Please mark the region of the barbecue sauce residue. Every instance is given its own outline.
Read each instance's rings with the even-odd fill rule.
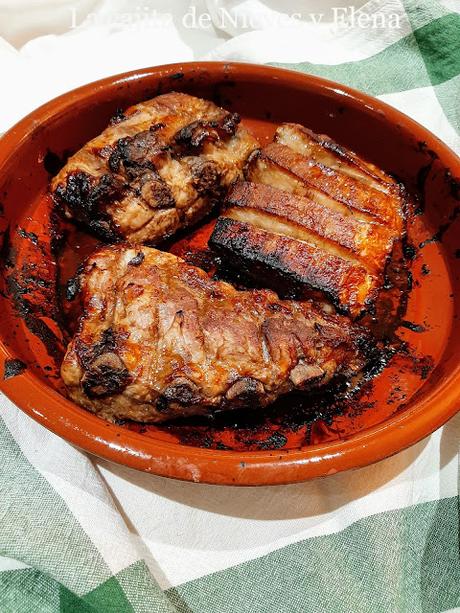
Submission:
[[[62,334],[62,324],[61,315],[56,300],[56,285],[54,260],[51,251],[49,237],[53,235],[54,229],[48,224],[44,224],[42,236],[19,226],[14,232],[10,231],[3,244],[5,293],[10,299],[16,313],[22,320],[27,329],[40,340],[52,361],[60,363],[64,354],[65,346]]]
[[[9,359],[5,361],[3,379],[6,380],[17,376],[23,373],[27,369],[27,365],[23,361],[19,359]]]

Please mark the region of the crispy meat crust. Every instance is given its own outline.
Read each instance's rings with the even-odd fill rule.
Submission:
[[[321,203],[306,197],[298,196],[272,186],[247,182],[238,182],[229,193],[226,204],[227,208],[226,215],[232,216],[232,208],[250,209],[257,217],[257,213],[267,214],[273,218],[275,224],[277,220],[291,225],[293,235],[298,234],[299,238],[304,237],[306,241],[317,242],[329,249],[338,251],[344,257],[358,260],[372,271],[379,271],[384,267],[388,254],[392,249],[395,236],[392,230],[378,223],[370,224],[352,215],[333,209],[329,209]]]
[[[284,123],[275,134],[275,142],[252,154],[245,170],[246,182],[239,182],[230,191],[222,214],[210,239],[210,245],[223,256],[226,267],[242,267],[247,275],[279,291],[294,291],[301,296],[316,296],[318,291],[324,292],[337,308],[356,317],[374,302],[383,283],[385,269],[397,241],[401,239],[405,229],[403,192],[400,186],[381,170],[341,147],[325,136],[315,134],[302,126]]]
[[[310,189],[310,193],[305,194],[314,197],[317,191],[322,192],[350,210],[362,213],[366,219],[382,222],[397,232],[402,230],[403,221],[402,200],[399,193],[388,193],[378,190],[338,169],[327,167],[323,164],[309,163],[308,159],[285,144],[272,143],[263,149],[258,159],[269,167],[273,166],[281,168],[285,172],[291,174]],[[258,160],[254,159],[255,164]]]
[[[307,157],[314,162],[338,170],[376,189],[387,193],[399,188],[393,178],[376,166],[360,158],[353,152],[344,148],[326,135],[318,134],[299,124],[289,123],[283,123],[275,132],[275,142],[286,145],[295,151]]]
[[[238,292],[229,284],[212,280],[201,270],[187,264],[176,256],[147,247],[131,248],[125,244],[102,248],[88,260],[80,278],[83,313],[77,333],[71,342],[62,365],[61,373],[71,398],[84,407],[108,420],[131,419],[143,422],[158,422],[184,416],[204,414],[241,407],[264,407],[281,395],[292,390],[307,390],[327,383],[336,375],[351,377],[360,372],[365,362],[361,348],[368,339],[364,332],[345,317],[325,314],[307,302],[281,301],[271,290]]]
[[[222,255],[225,263],[231,262],[231,267],[256,280],[265,282],[269,285],[276,285],[277,290],[283,294],[288,294],[293,290],[298,294],[317,298],[318,291],[324,293],[337,307],[346,304],[350,311],[356,312],[368,297],[374,282],[364,267],[346,259],[318,248],[307,242],[259,228],[255,224],[238,221],[228,217],[219,217],[210,240],[210,246]]]
[[[173,92],[133,106],[117,119],[100,135],[88,143],[72,157],[51,183],[51,189],[57,208],[69,218],[83,223],[92,231],[107,241],[127,240],[133,243],[148,242],[154,244],[198,220],[208,213],[231,183],[242,176],[242,169],[249,154],[259,145],[246,129],[239,124],[240,119],[237,114],[228,112],[212,103],[186,94]]]

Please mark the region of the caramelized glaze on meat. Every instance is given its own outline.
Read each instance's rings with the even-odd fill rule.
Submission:
[[[176,256],[151,248],[116,245],[102,249],[89,258],[80,278],[83,313],[77,332],[70,344],[62,366],[61,374],[72,400],[108,420],[131,419],[143,422],[158,422],[174,418],[242,407],[264,407],[281,395],[292,390],[309,390],[328,383],[336,376],[352,377],[361,371],[366,361],[362,349],[368,336],[344,316],[327,315],[308,302],[281,301],[272,291],[238,291],[226,283],[212,280],[201,270],[189,265]]]
[[[225,256],[224,261],[278,290],[294,290],[310,297],[322,291],[340,309],[356,317],[375,300],[383,284],[385,268],[396,244],[404,233],[404,201],[401,187],[381,170],[341,147],[325,136],[317,135],[302,126],[284,123],[275,133],[275,141],[251,156],[246,169],[247,182],[239,182],[230,190],[222,216],[218,220],[210,241],[211,246]]]
[[[259,145],[246,129],[240,125],[240,117],[221,108],[210,102],[186,94],[172,92],[131,107],[119,117],[100,135],[89,142],[72,157],[52,182],[51,189],[56,205],[67,217],[80,222],[104,239],[112,242],[122,239],[134,243],[147,242],[153,244],[194,223],[208,213],[231,183],[242,176],[242,169],[249,154]]]

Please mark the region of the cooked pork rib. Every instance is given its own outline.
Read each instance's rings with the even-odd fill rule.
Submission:
[[[240,118],[210,102],[186,94],[172,92],[130,107],[97,137],[88,143],[72,157],[52,182],[51,189],[56,205],[67,217],[81,222],[104,239],[111,241],[123,239],[133,243],[156,243],[200,219],[210,210],[231,183],[242,176],[242,169],[249,154],[259,145],[250,133],[239,124]]]
[[[253,217],[255,226],[261,219],[266,219],[267,229],[276,232],[278,224],[284,224],[284,233],[304,241],[317,243],[334,253],[364,263],[372,270],[381,270],[385,263],[388,251],[392,248],[395,233],[381,224],[372,224],[334,209],[328,209],[323,204],[305,197],[295,195],[268,185],[245,182],[239,182],[232,189],[227,199],[226,217],[243,220]],[[283,230],[278,227],[280,235]]]
[[[80,278],[83,313],[77,333],[70,344],[61,369],[62,377],[73,401],[109,420],[131,419],[143,422],[159,422],[174,418],[242,407],[263,407],[290,390],[308,390],[326,384],[336,375],[351,377],[360,372],[365,363],[363,347],[369,341],[364,332],[343,316],[325,314],[307,302],[281,301],[272,291],[238,291],[226,283],[212,280],[201,270],[187,264],[176,256],[150,248],[116,245],[102,249],[89,258]]]
[[[373,277],[356,257],[343,257],[344,250],[337,246],[333,241],[316,234],[322,222],[318,218],[317,227],[308,228],[308,212],[301,216],[303,207],[308,208],[306,199],[297,198],[277,189],[250,183],[240,183],[229,195],[229,207],[218,220],[210,240],[210,245],[222,255],[225,263],[231,262],[232,266],[249,277],[265,281],[283,293],[289,293],[291,288],[304,284],[338,298],[341,304],[352,305],[365,303],[373,283]],[[350,233],[349,228],[331,225],[332,233]]]
[[[395,190],[399,192],[399,187],[395,185],[394,179],[376,166],[360,158],[353,152],[344,148],[327,136],[317,134],[300,124],[284,123],[277,130],[275,134],[275,142],[289,146],[293,150],[307,157],[315,163],[323,165],[332,169],[339,170],[345,174],[367,184],[377,190],[387,193]]]
[[[225,262],[246,270],[249,275],[265,281],[269,286],[285,290],[292,288],[310,295],[314,292],[325,292],[337,307],[357,316],[374,300],[383,281],[385,267],[396,241],[400,239],[404,230],[403,199],[400,186],[382,171],[340,147],[327,137],[316,135],[302,126],[284,124],[276,131],[276,141],[251,156],[246,171],[248,182],[236,184],[228,195],[225,210],[218,220],[209,244],[225,256]]]

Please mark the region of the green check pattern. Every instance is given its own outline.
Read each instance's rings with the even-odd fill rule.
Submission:
[[[330,611],[336,613],[390,611],[444,611],[460,605],[459,522],[457,498],[449,498],[365,518],[339,533],[310,539],[282,548],[263,557],[178,587],[167,593],[180,611],[203,611],[215,613],[229,613],[246,610],[247,603],[252,602],[257,590],[257,604],[250,610],[259,612],[270,611],[281,613],[322,613]]]
[[[433,88],[446,116],[455,128],[460,132],[460,114],[458,103],[460,91],[460,14],[447,12],[436,2],[426,1],[406,0],[404,4],[407,15],[413,28],[413,32],[375,55],[359,61],[333,65],[324,65],[307,63],[285,64],[279,63],[275,65],[321,76],[364,91],[375,96],[420,88],[429,86]]]
[[[427,613],[460,608],[459,497],[440,495],[439,500],[410,505],[396,510],[365,515],[344,529],[280,547],[269,553],[162,591],[149,569],[141,551],[137,553],[133,545],[132,561],[120,570],[112,571],[113,565],[64,495],[21,449],[21,442],[1,417],[3,403],[7,411],[7,400],[0,400],[0,613],[244,613],[377,613]],[[374,55],[358,61],[325,65],[303,62],[277,65],[325,77],[378,96],[395,95],[429,90],[440,105],[432,112],[442,114],[455,131],[460,134],[460,13],[447,10],[440,2],[405,0],[403,6],[413,31]]]

